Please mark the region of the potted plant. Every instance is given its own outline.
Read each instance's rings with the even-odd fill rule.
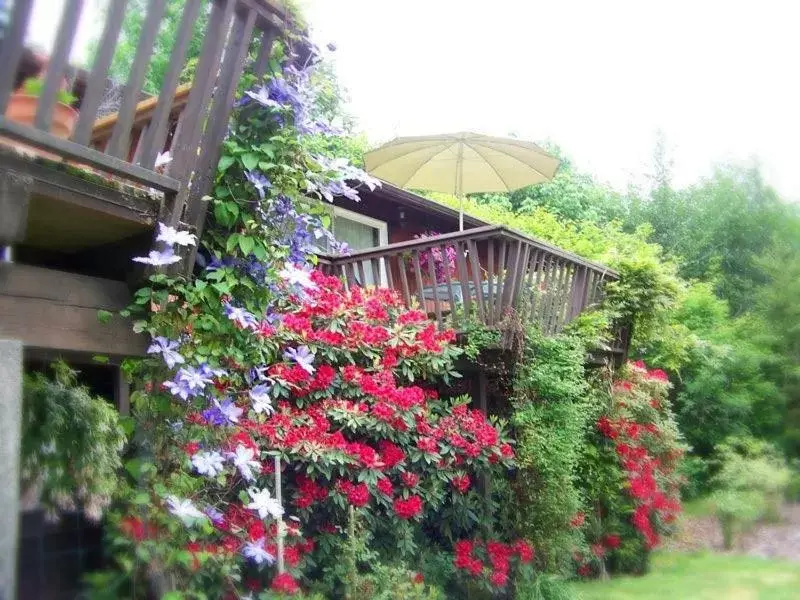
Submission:
[[[21,509],[26,510],[45,509],[50,520],[57,520],[60,513],[81,510],[89,520],[99,521],[118,484],[118,475],[122,465],[121,452],[126,439],[117,410],[102,397],[92,396],[87,388],[77,383],[77,373],[60,360],[53,364],[54,377],[50,378],[41,373],[26,375],[24,383],[21,457]]]
[[[20,89],[13,93],[9,101],[5,116],[10,120],[33,126],[38,106],[38,102],[44,86],[43,78],[30,78],[25,80]],[[69,138],[75,127],[79,113],[71,105],[77,98],[64,88],[58,90],[50,127],[50,133],[64,139]]]

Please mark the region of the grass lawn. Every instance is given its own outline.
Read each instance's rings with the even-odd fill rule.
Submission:
[[[606,582],[596,581],[573,584],[581,600],[741,600],[800,600],[800,563],[721,554],[661,552],[654,556],[650,573],[643,577],[619,577]]]

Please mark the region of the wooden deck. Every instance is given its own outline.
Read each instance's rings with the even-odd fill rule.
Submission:
[[[502,226],[483,226],[464,231],[408,241],[356,252],[346,256],[323,256],[319,258],[323,269],[332,274],[341,275],[349,285],[376,285],[397,289],[408,305],[421,307],[439,327],[464,328],[469,321],[501,329],[511,324],[511,318],[520,323],[536,323],[547,334],[556,334],[578,315],[602,302],[606,282],[618,279],[618,274],[608,268]]]

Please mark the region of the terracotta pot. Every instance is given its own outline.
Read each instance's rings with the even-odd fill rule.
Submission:
[[[19,92],[14,92],[9,100],[5,115],[10,120],[31,126],[33,126],[38,105],[39,98]],[[53,110],[50,133],[60,138],[68,139],[73,131],[79,115],[78,111],[66,104],[56,101]]]

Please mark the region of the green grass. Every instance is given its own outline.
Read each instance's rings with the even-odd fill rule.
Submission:
[[[573,588],[581,600],[789,600],[800,599],[800,563],[743,556],[705,553],[682,553],[662,552],[654,555],[651,573],[642,577],[618,577],[606,582],[596,581],[574,584]]]

